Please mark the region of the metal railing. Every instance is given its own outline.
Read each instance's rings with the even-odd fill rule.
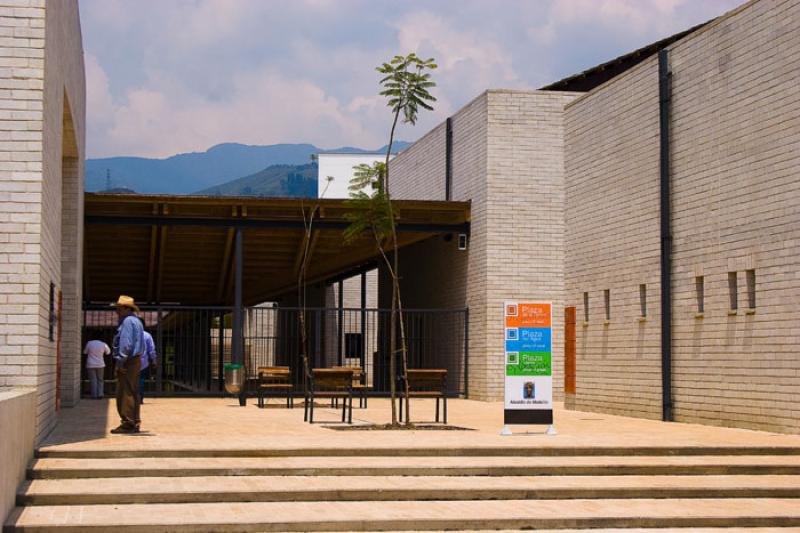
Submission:
[[[256,378],[258,366],[289,366],[297,393],[302,392],[304,368],[303,353],[307,354],[309,368],[340,366],[361,367],[371,394],[382,395],[390,391],[389,346],[391,311],[387,309],[327,308],[295,308],[258,306],[244,308],[242,330],[244,362],[247,378]],[[232,361],[233,329],[233,307],[159,306],[143,306],[140,313],[155,341],[160,363],[145,379],[145,393],[160,395],[214,395],[223,393],[223,365]],[[468,310],[404,310],[409,368],[442,368],[448,370],[448,393],[455,396],[467,394]],[[111,346],[118,320],[115,312],[107,307],[87,306],[84,310],[83,344],[92,339],[102,340]],[[109,359],[105,371],[106,392],[113,391],[113,369]],[[397,355],[397,375],[401,375],[401,358]]]

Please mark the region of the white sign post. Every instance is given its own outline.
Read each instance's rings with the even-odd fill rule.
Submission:
[[[505,381],[504,427],[500,434],[511,435],[510,424],[548,424],[547,434],[557,434],[553,427],[552,374],[552,305],[548,303],[536,303],[508,301],[504,304]]]

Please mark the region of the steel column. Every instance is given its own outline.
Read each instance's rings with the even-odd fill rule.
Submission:
[[[235,236],[234,300],[232,339],[232,362],[238,364],[244,365],[243,334],[242,282],[243,260],[243,242],[242,228],[236,227]],[[239,402],[243,407],[246,403],[246,368],[245,371],[245,381],[239,396]]]
[[[671,380],[672,330],[671,326],[672,296],[671,283],[672,251],[670,176],[670,130],[669,126],[671,99],[671,72],[669,66],[669,49],[661,49],[658,56],[659,64],[660,173],[660,226],[661,248],[661,342],[662,376],[662,420],[673,421],[673,409]]]

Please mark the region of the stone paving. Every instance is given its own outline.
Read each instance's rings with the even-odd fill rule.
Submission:
[[[149,398],[143,408],[143,433],[136,435],[111,435],[108,431],[118,423],[112,401],[83,401],[78,407],[62,411],[58,426],[40,450],[18,495],[20,505],[6,523],[6,532],[66,532],[287,531],[450,530],[536,528],[567,530],[624,527],[627,532],[682,527],[674,531],[726,531],[779,532],[797,531],[800,524],[800,436],[637,419],[555,409],[557,436],[544,435],[544,427],[515,428],[514,436],[501,436],[503,404],[456,400],[449,404],[449,422],[466,430],[338,431],[340,411],[320,402],[317,413],[320,424],[304,424],[302,407],[288,410],[276,399],[265,410],[227,398],[201,399]],[[389,418],[389,401],[372,398],[369,409],[354,409],[355,425],[384,424]],[[428,425],[433,417],[433,401],[416,400],[412,413]]]
[[[114,402],[110,400],[83,400],[77,407],[61,411],[58,426],[42,445],[42,450],[189,450],[311,448],[334,448],[338,446],[353,448],[431,447],[448,448],[473,447],[634,447],[785,446],[800,447],[800,436],[691,424],[671,423],[594,413],[570,411],[557,404],[554,416],[558,436],[544,435],[545,426],[514,427],[515,435],[501,436],[503,406],[502,402],[482,402],[466,400],[451,400],[448,405],[449,425],[468,428],[472,431],[333,431],[325,426],[340,425],[340,411],[326,405],[315,408],[315,424],[303,423],[302,402],[296,402],[294,409],[286,409],[278,398],[271,400],[265,409],[259,409],[252,400],[243,408],[232,398],[147,398],[142,408],[142,433],[138,435],[112,435],[107,432],[118,424]],[[369,409],[353,409],[353,424],[383,424],[390,420],[389,400],[370,398]],[[412,421],[429,424],[434,418],[434,400],[415,400],[412,404]]]

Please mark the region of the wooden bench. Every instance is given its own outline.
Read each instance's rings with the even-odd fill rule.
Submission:
[[[258,408],[264,408],[264,392],[277,392],[285,394],[286,398],[287,408],[293,408],[293,391],[294,387],[291,380],[291,372],[288,366],[263,366],[257,368]]]
[[[443,423],[447,424],[447,369],[409,369],[406,376],[401,377],[400,402],[400,420],[403,421],[403,404],[408,401],[406,412],[406,421],[409,422],[410,398],[436,398],[436,406],[435,421],[439,422],[440,415],[439,403],[441,399],[443,406]],[[406,395],[405,381],[408,383],[408,394]]]
[[[308,377],[308,385],[306,396],[304,415],[304,420],[313,423],[315,397],[343,399],[342,412],[342,422],[344,422],[347,414],[347,423],[352,423],[353,373],[353,368],[328,368],[326,369],[312,369]]]
[[[366,393],[369,388],[366,383],[366,373],[359,367],[341,367],[337,366],[332,369],[348,369],[353,371],[353,379],[352,386],[354,394],[358,395],[359,399],[359,408],[367,408],[367,397]]]

